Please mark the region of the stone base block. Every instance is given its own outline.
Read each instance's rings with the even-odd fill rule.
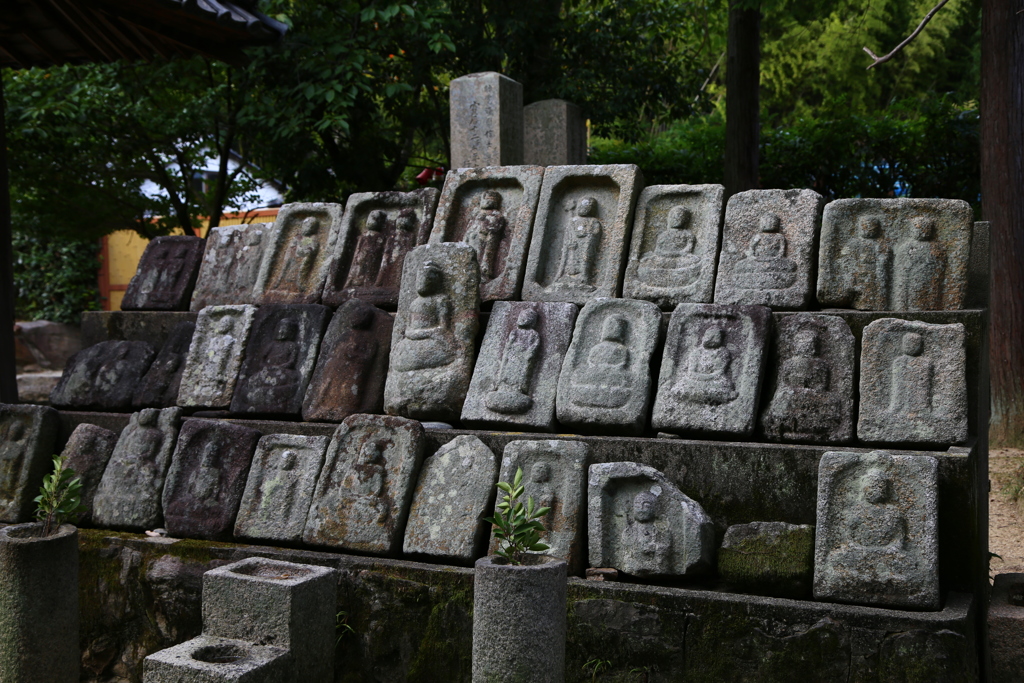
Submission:
[[[988,627],[991,663],[991,683],[1008,683],[1020,681],[1024,675],[1024,573],[998,574],[994,581],[988,614]]]
[[[242,641],[210,636],[200,636],[181,644],[158,652],[145,658],[143,679],[144,683],[277,683],[287,678],[291,657],[287,650],[278,647],[256,646]]]

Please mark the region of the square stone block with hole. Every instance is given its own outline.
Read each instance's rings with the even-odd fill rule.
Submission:
[[[118,440],[118,435],[113,431],[88,423],[82,423],[76,427],[69,438],[61,455],[68,457],[67,466],[82,481],[81,501],[85,510],[77,520],[71,520],[80,525],[91,526],[93,502],[100,481]]]
[[[265,245],[264,252],[253,293],[253,304],[319,304],[332,256],[341,237],[343,209],[342,204],[324,203],[296,203],[284,205],[278,214]]]
[[[52,471],[57,438],[60,427],[59,416],[55,409],[44,406],[0,404],[0,522],[17,523],[33,521],[36,505],[33,499],[38,494],[44,476]]]
[[[226,408],[230,406],[253,320],[258,307],[251,305],[227,306],[209,306],[200,312],[196,322],[196,328],[189,350],[179,388],[178,406],[191,408]]]
[[[191,300],[190,310],[197,312],[209,305],[240,305],[253,303],[253,291],[262,261],[265,243],[273,224],[259,223],[244,225],[220,226],[212,228],[206,238],[206,246],[199,272],[198,278]]]
[[[153,345],[142,341],[104,341],[81,350],[70,358],[57,385],[50,394],[50,403],[57,408],[115,411],[126,411],[131,409],[134,396],[156,355]]]
[[[139,409],[148,407],[161,408],[175,406],[188,353],[195,330],[195,323],[191,321],[182,321],[174,327],[138,385],[135,389],[132,404],[134,408]]]
[[[206,241],[196,236],[175,235],[156,237],[148,243],[139,262],[137,270],[128,286],[120,306],[122,311],[160,310],[165,311],[185,311],[189,309],[189,305],[197,278]]]
[[[244,641],[203,635],[167,649],[161,650],[145,658],[143,666],[143,683],[279,683],[289,680],[292,658],[287,650],[279,647],[255,645]]]

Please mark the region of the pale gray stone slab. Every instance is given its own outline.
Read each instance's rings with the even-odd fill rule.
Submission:
[[[264,252],[253,293],[253,304],[281,303],[300,304],[319,303],[333,255],[339,241],[343,241],[342,228],[343,205],[330,203],[297,203],[284,205],[278,214],[264,246]]]
[[[722,245],[715,288],[715,304],[755,304],[784,309],[804,309],[812,302],[814,291],[813,277],[824,198],[812,190],[751,190],[738,193],[729,198],[726,210]]]
[[[519,165],[523,163],[523,86],[518,82],[497,72],[481,72],[466,75],[452,80],[450,84],[450,120],[451,168]]]
[[[196,285],[192,295],[190,311],[197,312],[209,305],[240,305],[253,303],[253,292],[258,276],[268,232],[273,228],[272,224],[259,223],[245,225],[217,226],[209,231]]]
[[[635,165],[552,166],[546,169],[531,242],[522,292],[523,300],[546,301],[567,301],[582,305],[596,297],[616,297],[620,295],[623,271],[628,253],[635,201],[643,185],[642,171]]]
[[[453,439],[424,461],[415,489],[405,534],[403,549],[404,553],[469,564],[485,552],[490,526],[484,519],[491,511],[495,497],[498,463],[494,454],[478,437],[464,434]]]
[[[559,377],[556,403],[558,420],[566,427],[638,434],[645,428],[650,400],[651,369],[650,360],[658,341],[662,313],[655,304],[645,301],[599,298],[584,306],[577,320],[571,343],[565,357]]]
[[[301,542],[308,512],[330,440],[327,436],[305,436],[285,434],[272,434],[261,437],[257,445],[234,527],[234,534],[237,538],[292,543]]]
[[[588,482],[588,522],[590,567],[613,567],[629,575],[644,577],[691,575],[706,573],[713,566],[714,548],[714,530],[712,521],[699,504],[685,495],[658,470],[635,462],[617,462],[590,465]]]
[[[586,488],[588,460],[588,449],[585,443],[565,440],[511,441],[505,448],[500,471],[499,481],[513,482],[518,468],[522,469],[524,474],[522,484],[525,490],[521,500],[525,505],[527,498],[532,497],[536,507],[550,507],[551,511],[540,520],[546,528],[540,540],[549,546],[548,550],[537,553],[563,559],[568,563],[570,574],[580,574],[586,565]],[[492,535],[490,551],[496,553],[501,543]],[[499,496],[496,503],[503,499]]]
[[[814,599],[894,607],[938,610],[940,606],[938,564],[938,462],[934,457],[922,455],[894,455],[884,451],[867,453],[825,452],[819,463],[814,582]]]
[[[579,106],[567,101],[559,99],[548,99],[528,104],[523,108],[524,124],[524,142],[523,163],[544,166],[573,165],[582,165],[587,163],[587,142],[586,121]]]
[[[181,414],[181,408],[147,409],[133,414],[120,436],[97,489],[93,504],[93,520],[99,526],[141,530],[152,529],[162,526],[163,519],[161,499],[166,475],[175,449]]]
[[[624,277],[623,294],[626,298],[650,300],[669,310],[681,303],[709,303],[713,301],[716,264],[720,241],[725,188],[720,185],[659,185],[646,187],[638,199],[632,233],[632,243]]]
[[[769,337],[772,321],[768,307],[709,304],[680,304],[672,314],[667,332],[652,419],[652,428],[713,434],[750,435],[755,427],[757,410],[766,363]]]
[[[178,393],[178,406],[194,408],[226,408],[230,406],[251,326],[258,307],[252,305],[209,306],[200,312],[196,322],[196,328],[189,350]]]
[[[860,371],[860,405],[857,432],[860,440],[870,442],[949,444],[963,443],[968,435],[965,330],[961,323],[934,324],[890,318],[883,318],[870,323],[863,332]]]
[[[855,339],[847,323],[837,316],[800,313],[784,317],[776,323],[773,335],[772,371],[769,375],[767,396],[772,397],[761,415],[761,429],[768,440],[835,444],[849,442],[854,437],[854,389]]]
[[[850,307],[861,310],[913,311],[920,310],[957,310],[963,307],[967,286],[974,210],[963,200],[896,198],[892,199],[843,199],[831,202],[824,209],[819,253],[818,300],[822,306]]]
[[[100,481],[118,440],[118,435],[114,432],[89,423],[80,423],[72,432],[61,455],[67,458],[67,468],[75,473],[82,485],[81,492],[81,500],[84,510],[74,523],[81,525],[90,526],[92,519],[93,501]]]
[[[574,303],[496,302],[490,316],[462,413],[463,423],[487,427],[536,429],[553,432],[555,426],[555,405],[557,389],[557,378],[570,342],[578,310]]]
[[[55,409],[45,406],[0,404],[0,521],[11,523],[33,522],[36,505],[33,499],[39,492],[44,476],[52,472],[56,441],[60,426],[60,417]]]
[[[424,432],[420,422],[397,417],[373,415],[351,415],[339,426],[332,438],[307,517],[303,538],[304,543],[375,554],[394,555],[401,550],[402,536],[424,450]]]
[[[481,276],[481,301],[518,300],[525,267],[527,249],[533,227],[544,171],[539,165],[455,169],[447,174],[429,242],[466,242],[476,250]]]
[[[469,386],[474,362],[479,308],[479,274],[475,250],[464,243],[425,244],[413,250],[405,260],[401,295],[393,329],[390,362],[384,397],[384,408],[387,413],[417,419],[451,421],[459,418]]]

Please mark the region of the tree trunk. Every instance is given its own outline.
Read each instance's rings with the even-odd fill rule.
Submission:
[[[991,242],[992,248],[990,364],[991,372],[991,438],[994,445],[1024,447],[1024,191],[1024,158],[1024,20],[1024,0],[984,0],[982,22],[981,103],[981,177],[983,218],[991,222]]]
[[[738,9],[736,0],[730,0],[726,70],[726,137],[724,177],[726,198],[736,193],[758,187],[759,141],[759,89],[760,27],[761,15],[759,9]]]
[[[14,296],[11,210],[8,166],[3,82],[0,78],[0,403],[18,403],[18,395],[16,379],[14,333]]]

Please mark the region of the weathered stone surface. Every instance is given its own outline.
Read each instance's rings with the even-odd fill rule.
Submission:
[[[195,330],[195,322],[183,321],[176,325],[135,389],[132,404],[134,408],[139,409],[147,407],[168,407],[176,405],[182,376],[184,371],[186,360]]]
[[[384,398],[385,412],[415,419],[455,420],[459,417],[469,387],[475,355],[475,341],[478,328],[479,294],[479,273],[474,249],[463,243],[425,244],[413,250],[405,260],[401,295],[392,335],[392,348]]]
[[[470,563],[485,552],[491,526],[482,520],[491,513],[495,497],[498,462],[492,451],[477,437],[466,435],[457,437],[443,446],[423,463],[415,489],[404,538],[403,553],[466,564]]]
[[[230,405],[252,323],[257,309],[251,305],[232,306],[210,306],[200,312],[180,383],[178,398],[178,406],[197,408],[226,408]]]
[[[893,455],[884,451],[874,451],[869,454],[830,452],[823,455],[819,465],[814,581],[814,599],[875,605],[936,610],[940,608],[938,556],[938,464],[935,458],[924,455]]]
[[[989,221],[976,221],[973,225],[970,254],[967,276],[967,286],[963,302],[963,308],[988,308],[990,299],[991,259],[991,227]]]
[[[1015,573],[995,575],[987,617],[989,648],[991,655],[990,680],[994,683],[1015,683],[1024,669],[1024,648],[1020,647],[1024,639],[1024,574]]]
[[[578,428],[639,434],[645,427],[650,399],[651,370],[650,361],[658,340],[662,314],[655,304],[644,301],[598,298],[584,306],[577,320],[571,343],[565,357],[558,380],[557,417],[563,425]]]
[[[0,404],[0,521],[10,523],[29,522],[33,520],[36,506],[33,500],[38,493],[44,476],[52,471],[57,436],[59,429],[59,416],[54,409],[43,406]]]
[[[496,302],[491,312],[486,331],[462,413],[463,423],[488,427],[529,428],[551,431],[555,429],[555,406],[558,376],[569,345],[578,308],[572,303]]]
[[[770,310],[762,306],[735,306],[716,304],[680,304],[672,314],[667,332],[652,420],[653,428],[702,433],[748,435],[753,432],[766,362],[771,316]]]
[[[805,598],[810,597],[814,567],[814,527],[810,525],[798,525],[781,522],[754,522],[730,526],[726,532],[717,556],[718,570],[723,580],[737,591],[778,597]]]
[[[480,72],[466,75],[452,80],[450,84],[450,116],[451,166],[456,169],[461,168],[519,165],[523,163],[523,88],[520,83],[496,72]]]
[[[538,553],[563,559],[567,562],[569,574],[580,575],[587,564],[586,550],[586,498],[588,451],[586,444],[575,441],[549,440],[545,441],[513,441],[506,446],[501,464],[499,481],[513,482],[518,469],[523,469],[524,503],[527,497],[532,497],[536,507],[550,507],[551,511],[540,520],[546,529],[541,539],[550,549]],[[491,554],[496,553],[500,546],[500,541],[492,536],[490,547]]]
[[[234,535],[239,538],[294,543],[300,542],[315,487],[322,468],[330,439],[324,436],[305,436],[285,434],[270,434],[260,439],[255,452],[235,524]]]
[[[824,209],[819,253],[818,300],[824,306],[851,307],[862,310],[912,311],[919,310],[956,310],[962,308],[966,292],[973,220],[973,212],[969,204],[963,200],[898,198],[894,199],[843,199],[831,202]]]
[[[167,475],[162,498],[165,527],[171,537],[217,540],[230,540],[256,446],[261,436],[259,431],[237,424],[211,420],[186,420],[179,433],[176,446]]]
[[[82,334],[78,326],[44,320],[16,322],[14,326],[15,339],[29,351],[35,364],[44,369],[63,369],[70,357],[82,349]],[[22,364],[19,360],[18,365]]]
[[[967,417],[965,329],[961,323],[935,324],[884,318],[870,323],[863,331],[860,376],[860,406],[857,432],[860,441],[873,442],[956,444],[965,441],[968,433]]]
[[[314,370],[321,341],[331,315],[330,309],[320,305],[271,305],[258,306],[245,347],[245,358],[240,369],[230,408],[233,413],[269,415],[300,415],[302,402]]]
[[[161,526],[163,518],[161,499],[165,479],[175,447],[181,414],[181,408],[167,408],[162,410],[146,409],[132,415],[128,426],[122,431],[96,492],[93,504],[93,520],[98,526],[137,529],[153,529]]]
[[[417,473],[423,458],[424,432],[419,422],[397,417],[369,415],[351,415],[338,427],[331,442],[307,518],[303,540],[308,544],[334,547],[377,554],[397,554],[401,549],[403,527],[408,515]]]
[[[273,228],[272,224],[259,223],[216,227],[209,231],[196,285],[192,295],[190,310],[197,312],[209,305],[237,305],[254,303],[253,294],[263,256],[267,234]]]
[[[130,410],[133,394],[157,354],[149,343],[138,341],[106,341],[83,349],[69,359],[61,379],[50,395],[50,404],[62,408],[112,410]]]
[[[714,552],[714,528],[711,520],[699,504],[685,495],[658,470],[635,462],[617,462],[591,465],[589,469],[588,489],[588,522],[590,567],[613,567],[627,574],[645,577],[700,574],[712,569]]]
[[[68,457],[67,466],[81,481],[81,500],[84,510],[77,520],[72,520],[77,524],[89,526],[92,521],[93,501],[102,476],[118,440],[118,435],[112,431],[92,424],[84,423],[77,426],[69,438],[61,455]]]
[[[722,245],[715,288],[715,303],[768,305],[773,308],[802,309],[810,304],[814,293],[812,280],[824,198],[810,190],[752,190],[738,193],[729,198],[726,210]]]
[[[205,244],[202,238],[194,236],[158,236],[149,242],[139,262],[137,270],[130,282],[121,303],[121,309],[125,311],[144,310],[187,311],[197,278]]]
[[[587,139],[586,122],[579,107],[571,102],[559,99],[548,99],[529,104],[523,107],[524,127],[524,141],[523,164],[543,166],[582,165],[587,163]]]
[[[541,166],[514,166],[457,169],[448,172],[430,238],[430,243],[449,242],[466,242],[475,249],[480,269],[481,301],[518,300],[525,267],[527,248],[533,227],[544,171]]]
[[[180,322],[187,321],[195,322],[199,314],[188,311],[83,311],[81,320],[82,346],[87,347],[105,341],[145,341],[157,348],[164,344],[172,331]]]
[[[582,305],[596,297],[615,297],[620,295],[623,271],[627,257],[635,200],[643,184],[643,173],[634,165],[553,166],[546,169],[527,264],[522,293],[523,300],[548,301],[568,301]]]
[[[855,340],[847,322],[835,316],[801,313],[785,317],[776,323],[773,336],[772,371],[769,375],[768,396],[772,397],[761,415],[761,427],[767,439],[774,441],[790,441],[820,443],[844,443],[852,440],[854,433],[854,388]]]
[[[272,229],[265,241],[263,256],[253,293],[253,303],[260,304],[282,303],[295,304],[310,304],[319,302],[330,265],[330,261],[338,243],[345,238],[341,233],[343,208],[341,204],[319,203],[297,203],[284,205],[278,214]]]
[[[632,234],[632,241],[624,278],[623,295],[628,298],[651,300],[669,311],[681,302],[708,303],[713,301],[716,263],[721,236],[724,190],[722,185],[660,185],[645,187],[638,200]]]
[[[385,384],[389,360],[394,320],[389,314],[359,299],[349,299],[334,314],[321,343],[316,365],[302,404],[303,419],[309,421],[340,421],[354,413],[382,413]]]
[[[348,198],[337,245],[331,255],[331,262],[322,300],[326,305],[337,306],[352,298],[359,298],[374,305],[384,306],[391,310],[397,304],[405,258],[412,249],[427,242],[430,234],[438,201],[439,191],[433,187],[407,192],[395,191],[351,194]]]

